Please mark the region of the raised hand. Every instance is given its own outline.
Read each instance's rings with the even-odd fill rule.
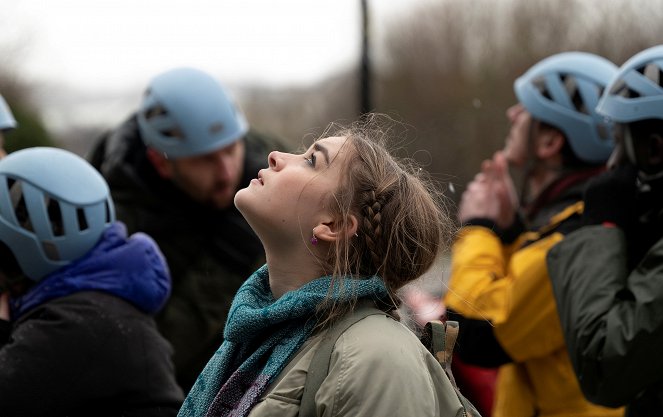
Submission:
[[[458,215],[460,221],[464,223],[473,218],[479,218],[488,219],[494,222],[501,228],[507,228],[513,223],[518,206],[518,200],[514,185],[508,170],[508,163],[502,152],[498,150],[492,158],[482,162],[481,170],[469,184],[461,199]]]

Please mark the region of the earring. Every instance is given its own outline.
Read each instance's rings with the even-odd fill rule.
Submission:
[[[312,236],[310,240],[311,244],[315,246],[316,244],[317,246],[318,241],[317,236],[316,238],[315,233],[313,230]]]

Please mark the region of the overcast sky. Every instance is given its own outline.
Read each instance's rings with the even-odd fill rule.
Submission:
[[[26,74],[38,80],[57,81],[87,90],[114,89],[133,81],[142,85],[153,75],[167,68],[181,65],[198,66],[230,82],[309,83],[337,70],[354,64],[359,53],[360,23],[360,0],[79,0],[0,0],[0,42],[22,43],[22,67]],[[422,0],[368,0],[373,16],[373,32],[380,32],[383,20]]]
[[[207,71],[229,87],[262,84],[278,87],[313,83],[337,72],[357,65],[360,51],[361,17],[361,0],[18,0],[0,0],[0,58],[12,64],[26,82],[32,83],[46,124],[55,131],[63,131],[72,125],[112,125],[123,119],[136,105],[145,86],[154,75],[176,66],[193,66]],[[371,34],[377,40],[384,34],[389,20],[393,20],[413,6],[442,0],[368,0],[371,17]]]

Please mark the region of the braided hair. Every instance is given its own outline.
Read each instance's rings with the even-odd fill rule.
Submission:
[[[347,230],[351,216],[355,217],[358,225],[357,233],[337,240],[324,261],[334,277],[362,278],[377,275],[383,279],[392,296],[393,308],[398,306],[396,291],[409,282],[421,276],[433,265],[440,251],[447,249],[455,228],[446,208],[444,197],[422,170],[411,161],[393,156],[386,148],[392,132],[385,124],[391,125],[391,119],[384,115],[370,114],[348,127],[339,127],[333,135],[347,138],[345,145],[352,148],[346,161],[340,185],[330,198],[330,206],[341,230]]]

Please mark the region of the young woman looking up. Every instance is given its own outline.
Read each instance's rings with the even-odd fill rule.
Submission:
[[[452,229],[451,222],[436,192],[422,177],[422,171],[391,156],[384,145],[390,130],[379,128],[381,116],[372,115],[365,121],[323,136],[300,155],[273,152],[268,156],[269,167],[260,171],[250,185],[236,193],[235,204],[262,241],[266,254],[267,264],[254,273],[238,291],[229,314],[222,344],[198,379],[180,411],[180,416],[297,416],[311,359],[329,326],[361,304],[371,303],[386,313],[366,317],[352,326],[337,340],[331,356],[329,371],[315,397],[316,415],[321,416],[423,416],[456,415],[461,412],[461,406],[448,380],[434,358],[411,332],[394,318],[393,312],[399,304],[396,291],[428,270],[447,241]]]

